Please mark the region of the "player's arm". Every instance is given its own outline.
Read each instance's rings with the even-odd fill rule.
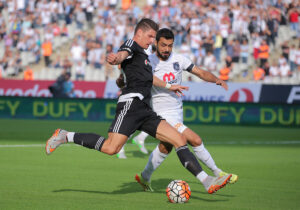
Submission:
[[[180,85],[172,85],[164,81],[159,79],[158,77],[154,76],[153,77],[153,84],[154,86],[168,89],[171,91],[176,92],[174,93],[178,96],[182,96],[180,95],[184,96],[183,92],[181,91],[185,90],[188,90],[188,87]]]
[[[196,66],[194,66],[191,72],[193,74],[197,76],[203,80],[205,81],[214,83],[221,86],[226,90],[228,90],[228,86],[226,82],[218,78],[213,74],[210,72],[200,68]]]
[[[125,51],[120,51],[116,53],[109,53],[106,58],[106,60],[109,64],[114,65],[118,65],[122,63],[129,55],[129,52]]]

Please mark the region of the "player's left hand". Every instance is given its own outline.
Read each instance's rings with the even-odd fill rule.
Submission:
[[[117,62],[117,54],[113,53],[109,53],[106,58],[106,60],[109,64],[114,65],[118,64],[117,63],[116,60]]]
[[[125,83],[123,74],[120,74],[116,81],[117,86],[121,89],[125,87]]]
[[[226,82],[220,79],[217,79],[216,84],[216,85],[220,85],[221,86],[226,90],[228,90],[228,86]]]
[[[190,89],[186,86],[178,85],[170,85],[172,86],[168,89],[170,90],[174,92],[175,92],[175,94],[179,97],[184,96],[184,93],[181,91],[186,90]]]

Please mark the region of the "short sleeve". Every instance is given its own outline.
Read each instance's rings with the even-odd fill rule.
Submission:
[[[137,48],[136,49],[136,45],[137,45],[135,41],[131,39],[129,39],[123,43],[119,49],[118,52],[121,51],[126,51],[130,54],[128,55],[132,55]]]
[[[182,68],[184,70],[189,72],[193,69],[194,65],[191,60],[185,57],[186,56],[181,56]]]

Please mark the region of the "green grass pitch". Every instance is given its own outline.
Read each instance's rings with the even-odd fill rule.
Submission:
[[[300,128],[273,128],[234,126],[211,126],[199,125],[190,127],[200,134],[206,146],[214,158],[218,166],[226,171],[239,174],[239,181],[233,185],[229,185],[212,195],[207,194],[201,184],[187,171],[181,165],[174,151],[154,174],[152,178],[154,193],[143,192],[140,187],[134,180],[134,176],[144,168],[148,157],[139,152],[137,147],[131,143],[127,144],[126,149],[128,159],[124,160],[71,144],[61,146],[52,155],[47,156],[44,150],[45,142],[58,126],[72,131],[106,133],[109,123],[33,120],[0,120],[0,209],[131,209],[226,209],[230,210],[251,209],[273,209],[300,209]],[[187,204],[172,204],[168,202],[165,193],[165,189],[169,182],[175,179],[183,179],[190,185],[192,192],[191,198]],[[147,146],[148,150],[154,150],[156,140],[149,138]]]

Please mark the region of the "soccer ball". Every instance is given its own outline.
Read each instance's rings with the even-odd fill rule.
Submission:
[[[189,186],[185,181],[179,180],[174,180],[170,182],[166,189],[166,193],[168,200],[172,203],[185,203],[189,200],[191,193],[190,187]]]

